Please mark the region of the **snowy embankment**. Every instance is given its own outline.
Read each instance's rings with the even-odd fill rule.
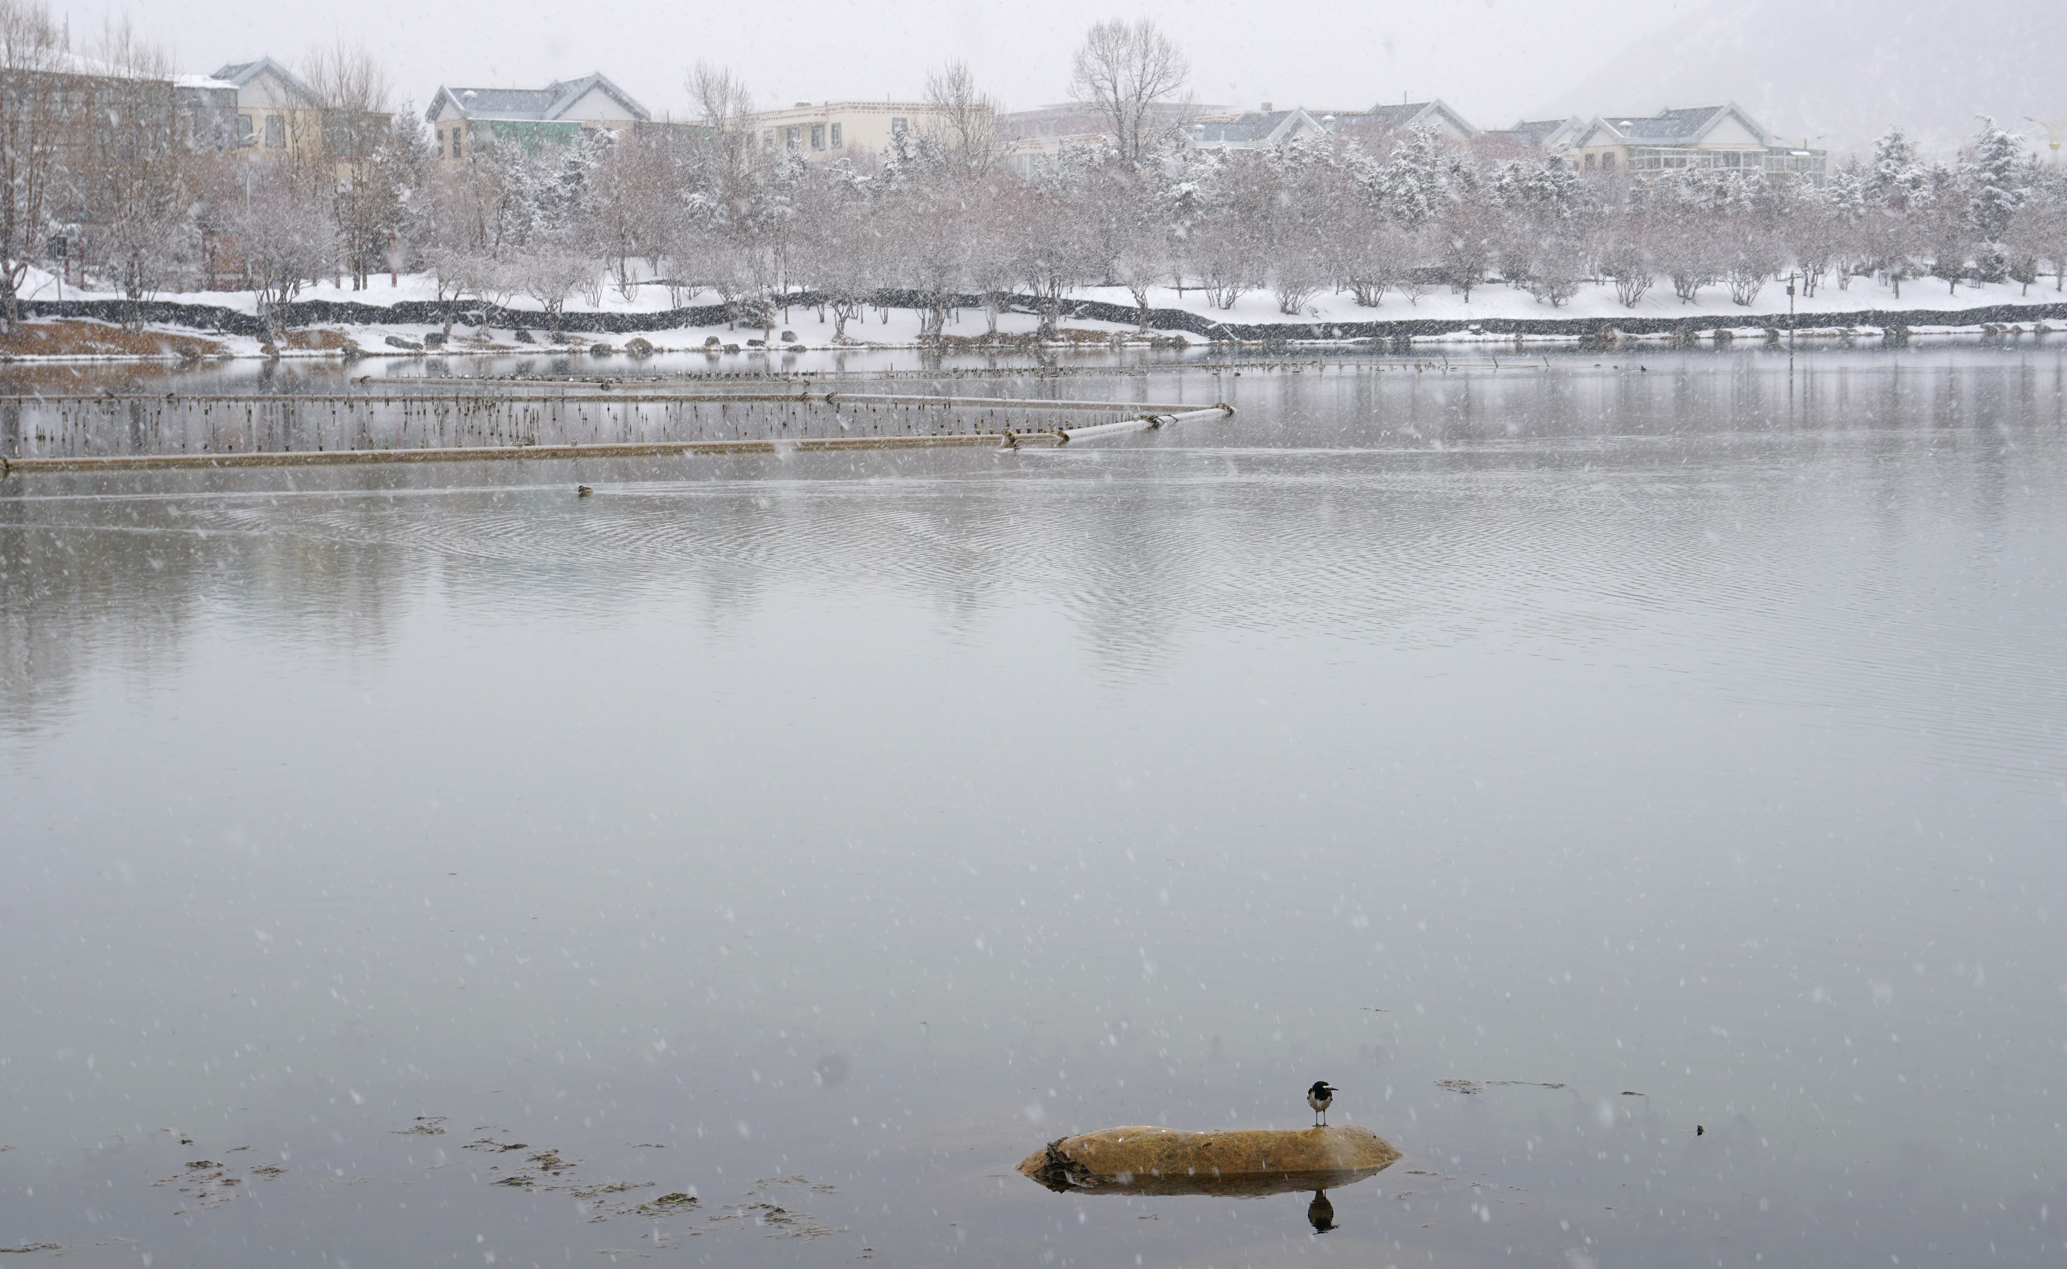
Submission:
[[[1283,314],[1269,291],[1247,291],[1228,310],[1214,307],[1199,288],[1159,288],[1149,293],[1148,332],[1188,342],[1566,340],[1620,336],[1691,339],[1758,334],[1769,330],[1924,333],[2016,324],[2067,323],[2067,295],[2050,279],[2028,289],[2014,283],[1948,285],[1938,280],[1910,280],[1898,294],[1884,282],[1858,277],[1845,290],[1826,283],[1815,295],[1797,297],[1790,317],[1784,283],[1770,284],[1750,306],[1736,306],[1723,286],[1706,288],[1689,304],[1661,285],[1627,308],[1608,284],[1585,286],[1569,303],[1555,309],[1518,288],[1495,282],[1474,288],[1468,299],[1448,287],[1433,288],[1413,298],[1389,293],[1377,307],[1358,306],[1347,292],[1315,296],[1297,317]],[[807,293],[792,296],[772,331],[732,326],[714,297],[671,308],[665,289],[648,285],[626,300],[607,290],[595,305],[573,298],[559,316],[560,343],[583,349],[641,336],[659,350],[701,349],[714,335],[720,350],[760,339],[792,348],[919,346],[920,316],[908,295],[894,293],[847,323],[845,341],[834,341],[835,323]],[[393,281],[378,276],[365,291],[325,284],[309,287],[281,314],[289,330],[336,332],[330,339],[283,339],[282,355],[411,355],[445,323],[429,278],[407,274]],[[264,329],[251,293],[203,292],[163,296],[134,307],[112,295],[59,286],[49,275],[33,276],[23,292],[25,317],[126,321],[136,311],[150,328],[207,335],[228,355],[264,355]],[[555,321],[540,308],[467,301],[458,304],[450,352],[520,351],[547,342]],[[1093,286],[1062,300],[1062,316],[1077,330],[1122,339],[1141,330],[1140,311],[1124,288]],[[977,297],[966,295],[945,329],[953,342],[981,342],[991,325]],[[996,323],[998,336],[1023,342],[1038,330],[1037,301],[1017,295]]]

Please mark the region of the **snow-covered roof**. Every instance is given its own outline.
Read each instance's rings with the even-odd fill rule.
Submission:
[[[1606,133],[1605,144],[1683,146],[1696,144],[1728,118],[1735,118],[1760,144],[1773,145],[1775,139],[1732,101],[1721,105],[1694,108],[1664,109],[1652,115],[1597,116],[1589,126],[1582,144],[1602,144],[1603,140],[1595,140],[1595,133]]]
[[[1563,134],[1574,134],[1585,127],[1585,121],[1576,115],[1565,119],[1529,120],[1519,121],[1511,127],[1491,134],[1505,137],[1531,148],[1546,148]]]
[[[1303,109],[1246,113],[1232,120],[1193,124],[1191,130],[1193,144],[1206,148],[1256,148],[1281,143],[1301,136],[1321,133],[1325,129]]]
[[[540,89],[440,87],[426,110],[426,121],[435,121],[448,104],[464,119],[485,121],[551,121],[559,119],[592,89],[600,89],[624,110],[626,117],[642,122],[651,121],[651,113],[598,71],[578,80],[553,82]]]
[[[215,71],[210,78],[226,82],[241,90],[265,74],[272,74],[285,84],[292,95],[311,102],[317,100],[317,94],[305,83],[284,66],[267,55],[253,61],[226,64]]]
[[[1337,120],[1341,126],[1368,126],[1382,129],[1404,131],[1430,124],[1447,123],[1453,130],[1466,137],[1476,137],[1481,131],[1439,98],[1426,101],[1390,104],[1381,103],[1360,114],[1340,115]]]

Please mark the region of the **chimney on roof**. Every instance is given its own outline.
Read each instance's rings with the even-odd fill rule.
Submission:
[[[1273,112],[1273,103],[1268,101],[1261,102],[1261,112],[1266,114]]]

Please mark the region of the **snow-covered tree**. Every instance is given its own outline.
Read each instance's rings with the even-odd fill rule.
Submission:
[[[1396,144],[1387,163],[1363,174],[1365,184],[1395,220],[1410,231],[1422,229],[1443,212],[1450,198],[1445,177],[1450,168],[1439,135],[1431,126],[1414,130]]]
[[[1501,246],[1507,235],[1506,219],[1498,208],[1480,200],[1459,199],[1448,203],[1430,227],[1436,258],[1449,285],[1459,291],[1468,305],[1472,289],[1485,282],[1500,257]]]
[[[1975,232],[1984,243],[1995,243],[2001,239],[2025,192],[2022,176],[2024,153],[2020,139],[1997,127],[1992,119],[1985,119],[1972,144],[1970,156],[1961,167],[1962,183],[1970,190],[1968,208]]]
[[[1899,213],[1908,211],[1921,200],[1926,199],[1930,186],[1928,171],[1918,160],[1913,145],[1898,125],[1875,142],[1868,192],[1874,202]]]
[[[2004,244],[2014,261],[2030,261],[2029,273],[2034,280],[2039,266],[2048,264],[2056,276],[2056,290],[2067,289],[2067,193],[2057,169],[2046,173],[2034,182],[2028,196],[2021,202],[2004,234]]]

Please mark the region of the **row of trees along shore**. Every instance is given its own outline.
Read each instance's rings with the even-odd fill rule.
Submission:
[[[898,139],[889,154],[814,164],[758,143],[749,92],[726,70],[699,65],[686,81],[696,120],[543,145],[486,135],[462,162],[434,157],[414,107],[389,113],[387,81],[369,54],[338,47],[315,54],[301,68],[320,100],[300,115],[311,135],[267,161],[202,134],[195,114],[171,108],[166,60],[122,27],[108,29],[81,76],[59,29],[35,0],[0,0],[0,298],[16,322],[23,279],[57,236],[84,245],[87,280],[138,302],[230,274],[270,312],[315,281],[420,272],[434,288],[447,324],[474,305],[533,300],[551,325],[575,295],[592,305],[661,288],[675,307],[712,294],[740,325],[763,326],[799,296],[831,316],[837,338],[879,301],[917,307],[925,336],[939,337],[973,295],[992,333],[1012,296],[1032,296],[1049,333],[1065,296],[1081,287],[1124,287],[1146,317],[1157,289],[1195,290],[1219,310],[1260,289],[1290,318],[1330,291],[1373,309],[1403,308],[1434,286],[1471,295],[1498,281],[1555,310],[1595,283],[1632,307],[1661,285],[1689,304],[1715,288],[1747,307],[1781,274],[1796,273],[1807,294],[1862,277],[1947,284],[2067,278],[2067,176],[1990,122],[1953,161],[1926,161],[1897,128],[1820,183],[1740,169],[1689,170],[1644,184],[1618,172],[1586,172],[1492,139],[1454,145],[1429,132],[1335,135],[1260,151],[1201,151],[1181,144],[1183,54],[1148,22],[1095,25],[1073,62],[1075,95],[1112,124],[1107,142],[1010,163],[993,127],[997,109],[956,62],[928,77],[940,121]]]

